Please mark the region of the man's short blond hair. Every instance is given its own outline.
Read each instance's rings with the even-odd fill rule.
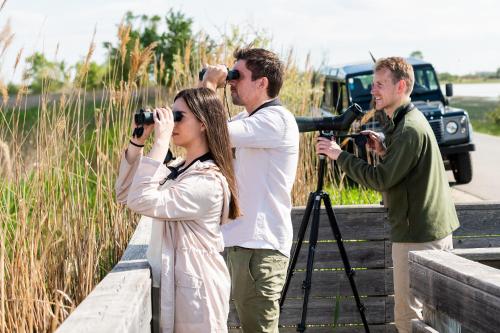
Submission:
[[[407,88],[406,94],[410,95],[413,89],[415,79],[414,78],[414,73],[413,68],[404,58],[400,57],[390,57],[378,59],[373,70],[378,71],[384,69],[391,71],[393,82],[395,84],[401,80],[405,80]]]

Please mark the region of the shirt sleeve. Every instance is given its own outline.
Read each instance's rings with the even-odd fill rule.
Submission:
[[[133,178],[135,174],[140,160],[140,156],[132,163],[128,162],[125,155],[126,153],[125,151],[122,156],[119,169],[119,173],[115,183],[115,191],[116,197],[118,202],[122,204],[126,204],[129,191]]]
[[[242,119],[238,119],[231,121],[228,125],[232,146],[237,148],[241,147],[256,148],[273,148],[279,146],[286,133],[286,122],[282,115],[277,111],[270,108],[260,110],[253,115]]]
[[[413,129],[406,130],[394,137],[392,143],[388,148],[381,162],[375,166],[370,165],[365,161],[347,152],[343,151],[337,160],[339,165],[346,174],[356,182],[367,187],[380,191],[385,191],[402,181],[415,166],[420,158],[421,146],[419,142],[418,135]]]
[[[199,172],[190,174],[183,177],[180,181],[175,183],[170,186],[160,186],[159,183],[167,176],[168,170],[161,162],[155,161],[146,157],[141,159],[139,170],[136,174],[132,183],[128,197],[127,202],[128,207],[137,213],[154,218],[171,221],[194,220],[205,215],[218,201],[222,202],[222,192],[220,184],[214,175]]]

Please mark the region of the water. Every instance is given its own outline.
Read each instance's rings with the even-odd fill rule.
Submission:
[[[476,84],[453,84],[453,88],[454,96],[461,97],[479,97],[496,98],[500,98],[500,83],[478,83]],[[445,93],[445,89],[444,85],[441,86],[443,93]]]

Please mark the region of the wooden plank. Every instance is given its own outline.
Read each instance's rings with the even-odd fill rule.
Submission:
[[[500,235],[500,204],[494,203],[485,203],[487,204],[463,205],[456,205],[457,211],[461,226],[453,235],[460,236],[495,235]]]
[[[312,284],[310,294],[312,297],[317,296],[329,297],[342,296],[352,296],[353,294],[349,281],[343,269],[338,271],[314,271],[312,277]],[[392,270],[388,269],[370,269],[366,270],[355,270],[354,279],[359,296],[384,296],[388,294],[387,285],[392,286]],[[297,272],[293,275],[287,295],[287,300],[291,298],[302,297],[303,295],[302,283],[305,278],[305,272]],[[390,284],[385,281],[388,276],[391,280]]]
[[[334,321],[334,315],[336,300],[335,298],[310,298],[308,304],[307,320],[305,324],[316,325],[332,325]],[[369,324],[385,324],[387,297],[367,297],[361,299],[366,309],[365,315]],[[362,322],[353,297],[346,298],[341,296],[339,306],[340,306],[337,324],[361,324]],[[291,299],[286,301],[286,305],[282,309],[280,316],[280,325],[284,326],[295,325],[300,321],[303,303],[302,299]],[[233,306],[229,315],[228,325],[235,326],[239,325],[237,314]]]
[[[391,268],[393,267],[392,256],[392,242],[388,240],[386,240],[385,243],[385,268]]]
[[[390,295],[392,296],[388,296],[386,300],[386,308],[385,312],[386,316],[385,318],[385,322],[388,323],[394,322],[394,296]]]
[[[374,209],[361,207],[357,208],[352,208],[347,209],[341,206],[336,206],[334,210],[341,235],[344,240],[383,240],[388,238],[387,230],[383,224],[387,223],[385,209],[381,208]],[[335,240],[325,209],[320,210],[319,240]],[[296,238],[304,214],[304,210],[296,209],[292,209],[292,221],[294,229],[294,237]],[[312,224],[312,215],[305,236],[305,240],[309,240],[309,231]]]
[[[341,233],[344,240],[378,240],[389,239],[390,231],[390,226],[387,220],[386,209],[378,205],[362,205],[358,206],[333,206]],[[461,226],[454,234],[458,236],[500,235],[500,203],[489,203],[461,204],[456,204],[457,213],[461,224]],[[326,213],[323,208],[320,213],[320,221],[319,232],[321,240],[330,240],[334,239]],[[292,220],[294,228],[294,234],[296,237],[304,212],[304,207],[297,207],[292,210]],[[305,236],[306,241],[309,236],[308,230]],[[309,227],[312,222],[310,220]]]
[[[454,249],[482,248],[500,247],[500,236],[496,237],[487,237],[481,236],[473,237],[453,236]],[[392,244],[390,241],[386,241],[385,256],[385,267],[389,268],[393,267],[392,258]],[[483,263],[494,267],[499,266],[495,263],[491,262],[489,263]]]
[[[308,325],[305,332],[308,333],[364,333],[365,331],[363,325],[351,326],[314,326]],[[380,325],[369,325],[370,333],[397,333],[397,331],[394,324],[385,324]],[[297,333],[296,326],[290,327],[279,327],[279,333]],[[238,328],[230,328],[228,333],[242,333]]]
[[[500,212],[500,202],[498,201],[493,202],[491,201],[482,201],[484,202],[464,203],[456,203],[455,205],[457,212],[468,211],[483,211],[496,212],[496,213]],[[497,217],[498,215],[493,214]]]
[[[440,333],[428,325],[424,322],[418,319],[414,319],[411,321],[412,333]]]
[[[467,330],[462,329],[462,325],[456,320],[448,316],[444,313],[427,306],[427,304],[423,304],[423,320],[430,326],[438,332],[455,332],[466,333]]]
[[[366,332],[363,325],[357,325],[355,326],[338,326],[316,327],[308,327],[305,332],[308,333],[362,333]],[[370,333],[398,333],[394,324],[383,324],[381,325],[368,325],[369,327]],[[278,329],[280,333],[293,333],[297,332],[295,326],[293,327],[283,327]]]
[[[450,252],[433,250],[425,250],[427,251],[410,252],[409,257],[409,263],[415,262],[427,268],[464,284],[468,286],[485,292],[500,298],[500,271],[495,269],[458,256]]]
[[[356,268],[360,267],[365,268],[384,268],[385,264],[385,245],[384,241],[367,241],[355,242],[345,241],[343,244],[351,267]],[[337,242],[331,242],[327,243],[317,243],[314,261],[314,268],[344,268]],[[307,258],[309,250],[309,243],[303,243],[301,249],[297,263],[296,269],[306,269],[307,263]]]
[[[463,327],[475,332],[495,332],[500,326],[500,283],[500,271],[457,256],[450,253],[439,251],[410,252],[410,283],[413,293],[425,303],[428,307],[439,311],[461,323]]]
[[[463,258],[469,259],[494,268],[500,269],[500,244],[496,244],[497,247],[489,247],[489,246],[473,248],[471,249],[467,248],[459,249],[454,249],[453,253]],[[488,238],[483,239],[487,245],[492,245],[491,237],[486,237]],[[497,238],[500,240],[500,237]]]
[[[458,256],[474,261],[495,261],[500,260],[500,246],[495,248],[483,248],[461,249],[457,249],[453,250],[453,253]]]
[[[310,298],[308,305],[308,309],[307,324],[333,324],[334,320],[335,302],[334,298],[329,299],[325,298]],[[366,309],[366,318],[369,324],[385,324],[385,309],[386,297],[368,297],[361,299]],[[353,298],[341,298],[338,323],[343,324],[351,324],[362,323],[357,307]],[[300,319],[302,311],[302,298],[295,300],[290,300],[287,305],[283,309],[280,318],[281,325],[292,325],[297,324]]]
[[[467,237],[455,236],[455,234],[453,238],[454,248],[458,249],[479,248],[500,247],[500,236],[494,237],[496,236],[486,237],[488,236]],[[500,229],[498,232],[500,233]]]

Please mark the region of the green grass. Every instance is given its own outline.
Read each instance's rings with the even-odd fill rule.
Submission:
[[[477,97],[455,97],[451,99],[450,106],[460,108],[466,110],[470,117],[474,131],[487,134],[500,136],[500,122],[494,122],[491,118],[492,113],[500,113],[500,100],[498,99],[483,98]]]
[[[371,189],[365,188],[361,186],[352,186],[346,187],[340,190],[332,185],[328,185],[325,190],[329,195],[333,205],[343,205],[366,204],[379,204],[382,199],[381,193]]]

